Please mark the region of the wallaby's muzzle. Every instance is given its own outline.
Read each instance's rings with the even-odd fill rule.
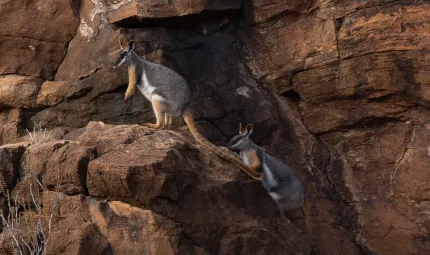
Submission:
[[[129,52],[123,51],[119,53],[114,63],[113,64],[114,69],[115,67],[119,67],[121,65],[125,62],[127,58],[127,53]]]

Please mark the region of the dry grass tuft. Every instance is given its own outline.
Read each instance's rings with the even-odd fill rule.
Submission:
[[[42,128],[41,125],[41,124],[34,126],[32,131],[29,131],[27,128],[26,131],[27,133],[30,137],[31,142],[36,144],[45,143],[51,141],[53,137],[52,130],[47,130],[46,128]],[[38,126],[37,130],[36,127],[36,126]]]

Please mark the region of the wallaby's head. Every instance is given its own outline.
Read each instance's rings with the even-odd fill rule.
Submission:
[[[240,122],[239,134],[233,137],[228,144],[228,147],[231,149],[242,150],[246,148],[252,143],[250,137],[248,137],[252,134],[253,130],[253,126],[252,124],[248,124],[245,128],[243,128],[241,123]]]
[[[135,42],[132,40],[128,42],[127,41],[124,37],[120,37],[119,40],[119,42],[121,49],[117,56],[117,57],[113,65],[113,67],[118,67],[124,63],[129,64],[131,60],[131,54],[133,51],[135,47]]]

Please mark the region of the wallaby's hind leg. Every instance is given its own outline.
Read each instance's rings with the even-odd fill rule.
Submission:
[[[169,114],[169,118],[168,125],[170,128],[172,125],[172,116],[173,115]]]
[[[164,127],[165,123],[164,122],[164,111],[165,107],[163,103],[158,99],[153,99],[152,102],[153,109],[156,117],[156,124],[148,123],[144,123],[141,125],[157,129],[161,127]]]
[[[165,128],[167,128],[171,126],[172,124],[172,116],[170,114],[166,113],[165,114]]]

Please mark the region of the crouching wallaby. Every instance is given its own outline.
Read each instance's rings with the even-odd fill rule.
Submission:
[[[156,118],[156,124],[146,123],[142,125],[157,129],[169,127],[172,123],[172,116],[182,116],[195,139],[204,146],[212,151],[221,158],[237,165],[246,173],[254,179],[262,179],[261,174],[248,167],[230,151],[228,149],[222,150],[208,141],[198,132],[193,118],[193,114],[189,106],[191,99],[191,92],[187,82],[176,72],[164,66],[146,61],[139,57],[134,51],[135,45],[134,41],[127,41],[123,36],[119,40],[121,48],[113,67],[117,67],[123,64],[128,64],[129,84],[125,96],[125,100],[132,96],[137,87],[144,96],[151,102]]]
[[[263,176],[261,180],[264,187],[277,204],[282,214],[286,211],[295,209],[302,208],[304,213],[307,233],[311,236],[312,232],[311,214],[310,207],[305,186],[294,171],[290,169],[287,165],[267,154],[249,138],[253,131],[253,125],[249,124],[244,129],[240,123],[239,134],[231,139],[228,145],[231,149],[240,151],[240,156],[244,163],[253,169],[258,172],[262,172]]]

